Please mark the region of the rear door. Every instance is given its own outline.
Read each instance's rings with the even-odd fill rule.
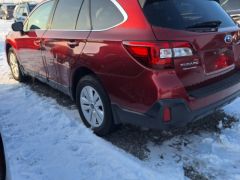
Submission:
[[[210,0],[163,0],[165,1],[159,0],[152,1],[142,1],[143,11],[149,22],[152,24],[152,29],[158,41],[182,41],[187,42],[192,45],[193,56],[175,58],[174,61],[176,72],[185,86],[191,86],[198,85],[216,77],[218,77],[235,70],[238,65],[240,60],[239,53],[240,48],[237,44],[239,40],[239,29],[230,17],[221,7],[216,1]]]
[[[43,43],[44,49],[43,53],[45,58],[48,76],[48,79],[53,82],[63,85],[65,88],[69,87],[69,82],[70,72],[76,62],[79,61],[79,57],[85,45],[87,37],[89,36],[91,27],[90,23],[89,8],[89,0],[59,0],[56,8],[54,16],[52,20],[51,28],[44,34],[43,39]]]

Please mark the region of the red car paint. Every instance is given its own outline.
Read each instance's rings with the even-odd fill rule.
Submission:
[[[62,86],[66,93],[73,97],[75,96],[76,80],[77,74],[86,70],[92,72],[97,75],[108,94],[112,104],[116,104],[121,108],[140,113],[146,113],[154,104],[160,100],[169,99],[181,99],[185,101],[191,110],[195,110],[206,107],[219,101],[239,91],[240,87],[240,83],[205,97],[199,98],[192,97],[188,94],[189,89],[196,89],[221,80],[230,73],[233,73],[240,68],[240,32],[238,27],[225,28],[217,32],[207,32],[203,33],[163,28],[151,26],[144,15],[140,6],[137,0],[131,0],[131,2],[123,0],[117,0],[128,15],[128,20],[114,28],[103,31],[82,31],[36,30],[32,32],[21,33],[17,32],[11,32],[8,36],[6,41],[7,47],[13,47],[19,59],[20,63],[26,71],[30,71],[35,73],[38,78],[40,76],[49,82],[53,82]],[[166,42],[175,42],[179,43],[186,42],[192,47],[193,55],[189,57],[174,58],[173,68],[154,69],[143,65],[134,58],[125,47],[124,42],[158,43],[163,41]],[[224,42],[225,35],[231,35],[235,38],[229,45]],[[169,111],[167,108],[166,113],[169,119]],[[73,45],[78,43],[78,47]]]

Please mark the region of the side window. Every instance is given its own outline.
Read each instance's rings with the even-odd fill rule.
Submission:
[[[19,11],[20,7],[19,9],[19,6],[17,6],[14,11],[14,15],[16,16],[16,15]],[[1,9],[1,8],[0,7],[0,9]]]
[[[20,7],[19,13],[19,17],[20,15],[21,17],[24,12],[24,7]]]
[[[80,14],[79,15],[77,24],[76,29],[79,30],[91,30],[90,14],[90,0],[84,0],[84,2],[81,8]]]
[[[35,10],[31,16],[28,19],[24,26],[24,31],[27,31],[35,29],[46,29],[48,24],[49,17],[54,4],[54,1],[49,1],[43,4]]]
[[[23,12],[24,13],[28,14],[28,12],[27,7],[24,7]]]
[[[115,26],[120,23],[124,20],[124,16],[123,15],[113,2],[110,0],[91,0],[91,16],[92,20],[93,30],[102,30],[110,28]]]
[[[22,9],[20,6],[17,10],[16,14],[19,16],[21,15]]]
[[[81,6],[82,6],[83,0],[59,0],[54,16],[52,23],[51,29],[61,29],[70,30],[74,30],[77,22],[77,20]]]

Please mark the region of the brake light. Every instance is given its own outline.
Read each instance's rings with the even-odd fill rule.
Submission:
[[[132,47],[128,49],[131,54],[133,54],[138,57],[147,57],[149,53],[149,49],[145,47],[141,47],[133,46]]]
[[[174,59],[177,58],[191,56],[193,55],[193,53],[191,45],[187,42],[136,42],[123,42],[124,47],[125,47],[130,54],[139,62],[144,65],[151,68],[172,68],[173,66]]]

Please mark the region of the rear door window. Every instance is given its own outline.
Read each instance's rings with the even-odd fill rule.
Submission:
[[[79,15],[76,29],[79,30],[91,30],[90,14],[90,0],[84,0],[84,2],[81,8],[80,14]]]
[[[55,29],[70,30],[74,30],[76,25],[80,9],[82,5],[83,1],[84,0],[60,0],[57,5],[52,23],[51,29]]]
[[[139,0],[142,7],[145,15],[149,22],[154,26],[169,28],[174,29],[184,30],[188,27],[194,26],[195,24],[213,21],[221,21],[220,28],[235,26],[235,24],[229,16],[215,0],[157,0]]]
[[[93,30],[103,30],[111,28],[116,26],[124,21],[124,17],[123,15],[118,8],[113,2],[112,0],[91,0],[91,14]]]

